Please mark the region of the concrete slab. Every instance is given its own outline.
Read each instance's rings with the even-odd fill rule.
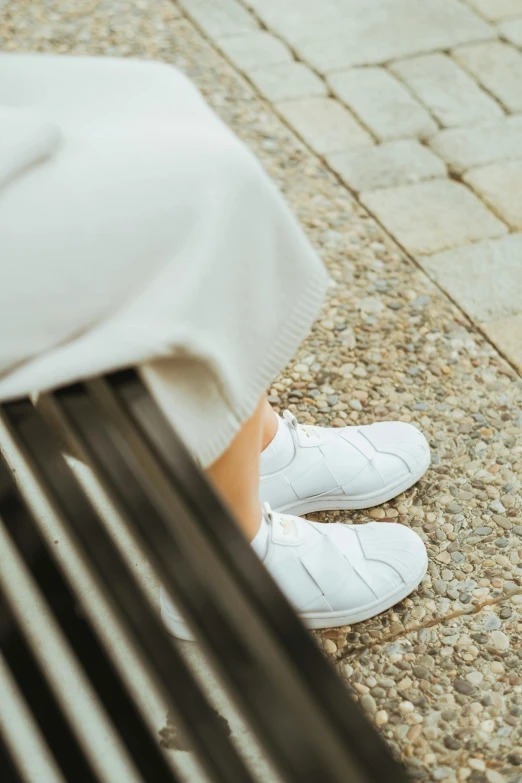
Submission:
[[[496,321],[515,315],[522,309],[522,232],[498,240],[488,241],[419,259],[425,269],[473,319],[481,323]]]
[[[419,100],[424,104],[444,127],[473,125],[481,122],[492,121],[502,116],[503,112],[497,102],[484,92],[470,76],[445,54],[436,53],[400,61],[391,64],[390,68],[394,74],[405,82]]]
[[[499,24],[497,29],[501,35],[514,45],[520,48],[522,47],[522,16],[521,18],[511,19]]]
[[[456,173],[461,173],[470,168],[512,158],[520,157],[522,146],[522,117],[516,116],[507,118],[494,123],[490,123],[475,127],[445,130],[430,138],[429,143],[432,149],[444,159]]]
[[[283,42],[265,31],[259,30],[253,30],[236,35],[223,37],[218,39],[218,45],[225,55],[239,68],[247,72],[254,69],[290,62],[294,59],[290,51]]]
[[[344,106],[334,99],[317,97],[299,100],[279,102],[275,104],[278,110],[306,142],[310,144],[318,154],[332,153],[357,147],[374,145],[373,139],[370,135]]]
[[[483,328],[488,337],[495,343],[503,354],[522,372],[522,312],[515,315],[502,319],[484,324]]]
[[[489,20],[495,21],[518,16],[522,16],[522,0],[467,0],[468,4],[472,7],[485,18]]]
[[[249,71],[249,77],[268,100],[273,101],[280,101],[326,95],[327,91],[325,83],[304,63],[293,62],[259,68]]]
[[[327,159],[329,164],[342,177],[349,187],[358,192],[398,186],[446,176],[446,167],[442,160],[417,141],[404,140],[382,144],[377,147],[354,150],[329,155]]]
[[[513,113],[522,111],[522,53],[509,44],[498,41],[494,42],[456,48],[453,52],[454,58],[464,67],[505,106],[508,111]]]
[[[487,238],[499,236],[507,232],[506,226],[502,223],[463,185],[447,180],[433,180],[435,181],[362,193],[360,199],[408,251],[416,255],[427,255]]]
[[[455,0],[392,0],[320,0],[249,0],[249,4],[269,27],[291,44],[303,59],[322,72],[362,65],[380,64],[391,60],[440,49],[448,49],[460,44],[494,38],[495,31],[470,8]]]
[[[334,92],[361,120],[380,140],[390,140],[416,137],[425,138],[437,132],[437,125],[428,112],[390,72],[384,68],[358,68],[331,74],[328,78],[328,83]]]
[[[216,36],[235,35],[243,31],[259,29],[258,23],[245,9],[238,0],[220,0],[218,4],[212,0],[178,0],[181,6],[197,23],[209,35]]]
[[[465,174],[464,179],[474,190],[484,202],[488,204],[495,213],[515,231],[522,231],[522,160],[510,160],[471,170]]]

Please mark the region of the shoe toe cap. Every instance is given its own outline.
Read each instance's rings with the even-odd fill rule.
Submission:
[[[369,568],[374,571],[384,567],[388,579],[398,583],[418,583],[426,571],[427,563],[427,554],[425,546],[420,537],[406,526],[394,523],[369,523],[357,527],[356,532],[361,549]]]
[[[402,525],[393,523],[368,523],[360,525],[330,525],[329,535],[344,557],[350,563],[342,589],[326,595],[334,611],[347,608],[353,611],[376,605],[380,606],[374,613],[389,607],[403,596],[414,590],[423,579],[427,566],[427,554],[425,546],[419,536],[410,529]]]
[[[393,462],[396,468],[398,462],[402,463],[404,472],[416,473],[420,468],[426,468],[430,458],[430,448],[425,436],[413,425],[402,422],[379,422],[365,428],[365,436],[370,442],[377,453],[377,459],[381,458],[383,462]]]

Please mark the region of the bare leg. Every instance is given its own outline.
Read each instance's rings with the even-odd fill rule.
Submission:
[[[259,481],[260,475],[259,460],[265,429],[265,422],[269,426],[266,406],[270,407],[270,414],[275,415],[264,397],[260,402],[254,414],[243,426],[229,447],[207,470],[208,475],[217,490],[236,518],[241,529],[250,542],[258,531],[261,522],[262,514],[259,496]]]
[[[262,410],[263,422],[262,435],[261,450],[264,450],[268,446],[275,436],[278,428],[278,418],[268,401],[265,398],[262,402]]]

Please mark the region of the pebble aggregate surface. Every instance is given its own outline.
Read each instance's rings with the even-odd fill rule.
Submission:
[[[330,272],[331,283],[321,315],[294,360],[271,386],[269,399],[278,411],[288,407],[301,422],[339,427],[392,419],[413,423],[429,437],[433,466],[417,486],[389,503],[369,511],[314,515],[319,520],[356,523],[383,519],[412,527],[426,543],[430,559],[428,574],[417,592],[383,615],[359,625],[314,634],[351,692],[415,780],[448,783],[522,783],[522,438],[522,379],[477,329],[380,228],[318,156],[312,154],[245,79],[219,54],[176,4],[167,1],[47,0],[37,4],[1,1],[0,46],[3,51],[33,51],[155,58],[176,65],[194,80],[212,106],[258,156],[285,195]]]

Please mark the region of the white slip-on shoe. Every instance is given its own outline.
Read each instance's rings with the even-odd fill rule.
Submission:
[[[279,426],[288,428],[293,441],[293,456],[286,466],[274,473],[262,473],[260,483],[260,497],[262,502],[268,502],[275,511],[299,515],[324,510],[336,510],[369,508],[384,503],[406,490],[419,480],[429,467],[430,461],[429,443],[415,426],[401,422],[380,422],[363,426],[349,426],[342,428],[327,428],[299,424],[290,411],[285,411]],[[275,437],[288,436],[284,431]]]
[[[350,525],[339,523],[317,523],[293,516],[278,514],[265,507],[265,518],[269,526],[267,552],[263,562],[308,627],[318,629],[354,624],[370,618],[388,609],[406,597],[420,584],[426,572],[428,559],[425,547],[418,535],[403,525],[392,523],[370,523],[359,525]],[[161,601],[162,618],[169,632],[181,639],[193,639],[188,628],[167,595],[162,590]]]

